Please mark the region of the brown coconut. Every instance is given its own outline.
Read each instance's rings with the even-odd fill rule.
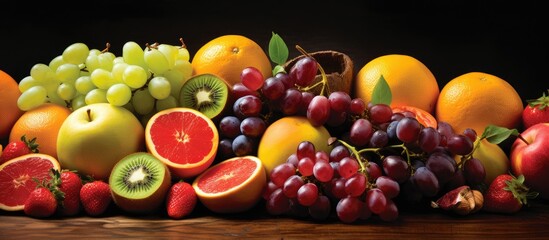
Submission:
[[[328,82],[329,90],[330,92],[339,91],[344,91],[350,95],[353,78],[354,67],[353,62],[349,56],[343,53],[331,50],[326,50],[324,51],[320,51],[309,53],[320,65],[324,69]],[[306,55],[300,55],[286,62],[283,66],[286,71],[289,72],[291,68],[297,61]],[[321,81],[322,78],[320,70],[311,85]],[[320,94],[322,85],[320,85],[310,90],[315,94]]]

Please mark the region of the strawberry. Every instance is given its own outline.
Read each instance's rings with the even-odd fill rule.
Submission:
[[[39,218],[46,218],[51,216],[57,211],[58,203],[63,200],[64,194],[60,192],[56,186],[53,186],[51,181],[45,181],[38,182],[37,186],[29,195],[25,202],[24,207],[24,213],[29,216]]]
[[[61,215],[66,216],[72,216],[77,215],[80,211],[80,190],[82,187],[82,181],[80,177],[76,172],[64,170],[60,172],[55,170],[53,174],[54,174],[54,178],[52,178],[52,181],[56,181],[55,183],[58,187],[60,191],[64,193],[64,199],[61,203],[58,209]]]
[[[482,209],[487,212],[502,213],[515,213],[522,209],[523,206],[527,205],[527,199],[536,198],[538,193],[530,191],[528,187],[524,185],[524,176],[522,175],[516,177],[510,174],[501,174],[494,179],[484,193],[484,204]]]
[[[39,152],[38,151],[38,145],[36,142],[36,138],[29,140],[26,139],[25,135],[23,135],[20,139],[19,141],[11,142],[7,144],[4,148],[2,153],[0,156],[0,164],[1,164],[9,160],[26,154]]]
[[[526,129],[538,123],[544,123],[549,122],[549,108],[546,106],[549,106],[549,96],[546,96],[544,92],[540,98],[527,100],[528,104],[523,111],[522,115],[523,127]]]
[[[93,181],[85,183],[80,190],[80,200],[83,208],[86,213],[91,216],[98,216],[103,214],[109,206],[112,201],[110,186],[105,182],[101,180],[93,180]]]
[[[194,209],[196,205],[197,201],[197,196],[195,190],[188,182],[180,181],[173,184],[170,189],[167,195],[166,200],[166,204],[167,212],[168,216],[174,219],[180,219],[189,215]]]

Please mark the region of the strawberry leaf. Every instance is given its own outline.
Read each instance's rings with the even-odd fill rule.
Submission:
[[[514,136],[518,136],[519,134],[518,130],[514,129],[509,129],[502,127],[501,127],[494,125],[488,125],[485,129],[481,137],[481,139],[482,139],[486,138],[490,143],[497,144],[501,143],[512,135]]]
[[[540,110],[544,110],[548,105],[549,107],[549,96],[546,96],[544,92],[540,98],[527,100],[528,105],[533,108],[537,107]],[[547,91],[548,91],[549,94],[549,88]]]
[[[392,94],[390,88],[388,84],[384,78],[382,74],[378,80],[378,81],[374,87],[372,95],[372,101],[371,99],[372,104],[383,104],[390,105],[392,100]]]

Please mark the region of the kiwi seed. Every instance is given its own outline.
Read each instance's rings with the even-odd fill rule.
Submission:
[[[179,101],[181,106],[191,108],[201,112],[211,119],[213,119],[220,115],[224,111],[229,95],[229,90],[228,86],[224,80],[212,74],[199,74],[188,79],[181,88]]]

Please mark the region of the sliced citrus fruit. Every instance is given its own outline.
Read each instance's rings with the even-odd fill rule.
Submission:
[[[410,112],[424,127],[432,127],[436,129],[438,125],[437,121],[433,115],[426,111],[417,107],[404,105],[398,105],[400,106],[396,106],[392,107],[394,113]]]
[[[235,213],[247,211],[255,206],[261,198],[263,190],[266,185],[267,181],[265,169],[260,159],[254,156],[243,156],[241,157],[236,157],[225,160],[209,168],[195,179],[192,185],[201,203],[210,210],[217,213]]]
[[[59,170],[60,166],[58,160],[49,155],[38,153],[31,153],[10,160],[0,165],[0,209],[8,211],[14,211],[23,210],[25,202],[29,195],[36,187],[37,183],[35,179],[39,181],[51,179],[51,168]]]
[[[182,107],[177,107],[161,111],[152,116],[147,123],[145,130],[146,145],[149,152],[167,165],[175,178],[191,178],[196,176],[208,168],[213,162],[216,155],[219,139],[218,131],[213,121],[204,114],[194,109]]]

